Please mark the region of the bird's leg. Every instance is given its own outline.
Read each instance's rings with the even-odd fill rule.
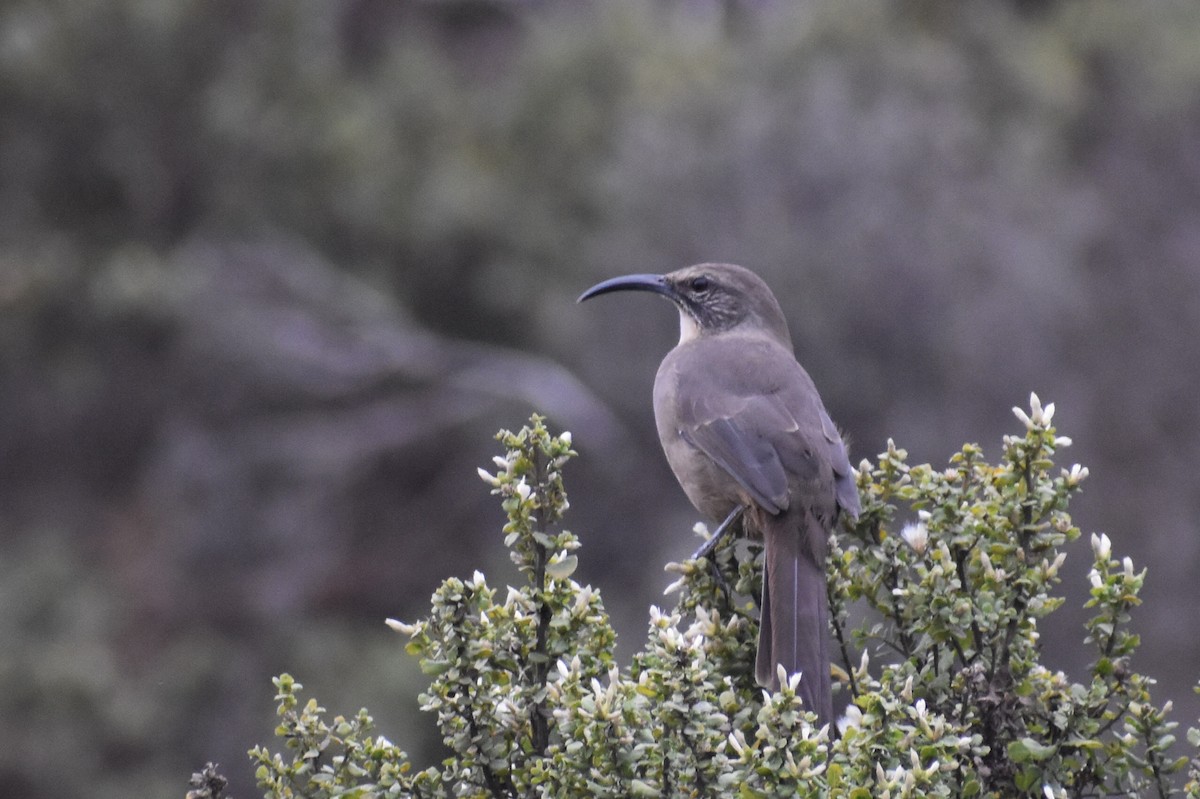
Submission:
[[[745,510],[745,505],[736,505],[707,541],[703,544],[692,554],[691,559],[694,560],[711,555],[722,538],[729,533],[732,526],[742,515]]]
[[[708,558],[710,569],[727,598],[732,594],[729,587],[715,559],[709,557],[723,538],[729,533],[734,523],[741,517],[745,510],[745,505],[736,505],[710,537],[692,554],[691,559],[696,560],[702,558]]]

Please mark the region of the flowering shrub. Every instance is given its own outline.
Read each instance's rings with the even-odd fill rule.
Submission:
[[[434,594],[429,616],[412,624],[391,621],[432,681],[419,700],[434,717],[451,756],[420,770],[391,742],[372,735],[369,715],[328,718],[314,699],[301,704],[300,687],[288,674],[275,679],[286,756],[259,746],[251,752],[265,797],[641,797],[696,796],[779,797],[1172,796],[1200,797],[1200,730],[1189,730],[1190,757],[1176,753],[1170,702],[1156,704],[1149,691],[1154,681],[1132,669],[1138,639],[1128,626],[1146,575],[1127,557],[1118,559],[1107,535],[1091,535],[1090,618],[1081,639],[1094,653],[1092,667],[1078,682],[1039,663],[1038,622],[1063,602],[1053,594],[1069,543],[1080,536],[1066,509],[1088,474],[1079,464],[1056,470],[1052,457],[1071,442],[1052,427],[1054,408],[1032,397],[1029,412],[1014,408],[1024,433],[1006,437],[998,464],[986,463],[978,446],[967,445],[943,468],[908,464],[905,451],[891,442],[874,463],[863,460],[857,477],[864,510],[855,526],[836,532],[828,564],[836,689],[848,704],[837,728],[819,727],[797,695],[797,676],[772,694],[754,684],[758,546],[729,540],[708,559],[669,565],[678,599],[672,610],[652,609],[646,646],[623,668],[613,660],[613,634],[598,590],[573,581],[580,541],[559,525],[568,506],[561,470],[575,454],[569,432],[554,437],[536,414],[523,430],[498,434],[506,452],[483,477],[509,516],[502,533],[525,582],[502,595],[478,571],[471,580],[447,579]],[[210,773],[193,796],[217,796],[221,789]]]

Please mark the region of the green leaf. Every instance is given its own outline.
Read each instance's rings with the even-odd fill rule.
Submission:
[[[1074,738],[1065,742],[1066,746],[1092,751],[1104,749],[1104,745],[1101,741],[1093,739],[1084,739]]]
[[[546,572],[554,579],[564,580],[570,577],[574,572],[578,565],[578,558],[574,555],[568,555],[555,562],[548,563],[546,567]]]
[[[631,794],[635,797],[657,797],[661,794],[657,789],[642,780],[634,779],[631,783]]]
[[[1020,791],[1025,792],[1031,791],[1041,778],[1041,770],[1034,767],[1030,766],[1015,775],[1014,780],[1015,785]]]
[[[1055,754],[1058,746],[1052,745],[1044,745],[1029,736],[1019,740],[1011,742],[1006,749],[1010,759],[1017,763],[1045,760]]]
[[[443,659],[423,659],[419,662],[422,673],[431,676],[437,676],[446,672],[451,666],[450,661]]]

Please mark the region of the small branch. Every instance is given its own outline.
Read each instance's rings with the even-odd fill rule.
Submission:
[[[852,696],[856,698],[859,696],[858,684],[854,675],[854,670],[850,662],[848,647],[846,642],[843,628],[835,614],[831,614],[831,622],[841,655],[844,666],[850,682],[850,688]],[[830,584],[827,581],[827,592]],[[832,600],[829,605],[833,606]]]
[[[696,742],[688,735],[685,723],[679,731],[681,739],[691,753],[696,764],[695,781],[691,795],[707,796],[711,793],[709,784],[705,778],[701,764],[701,754],[696,746]],[[698,700],[694,686],[688,681],[685,701],[688,707],[692,707]],[[681,674],[688,664],[682,652],[677,657],[677,668]],[[670,788],[670,783],[666,782],[665,759],[664,757],[664,796],[674,795]],[[705,699],[702,695],[698,699]]]
[[[1033,469],[1030,456],[1026,454],[1022,467],[1022,474],[1026,488],[1026,495],[1022,505],[1022,523],[1018,532],[1022,549],[1028,551],[1029,531],[1033,523],[1032,505],[1035,487]],[[1007,624],[999,658],[1000,663],[1007,669],[1010,661],[1011,646],[1016,634],[1019,621],[1024,615],[1028,599],[1023,592],[1017,592],[1013,601],[1014,614]],[[993,658],[989,679],[994,678],[997,664],[997,660]]]
[[[968,664],[967,657],[959,641],[955,638],[951,637],[951,644],[961,665],[961,668],[966,668]]]
[[[1153,747],[1154,743],[1150,738],[1148,729],[1146,737],[1147,747],[1147,760],[1151,768],[1151,772],[1154,776],[1157,793],[1160,799],[1166,799],[1172,793],[1165,780],[1163,772],[1163,764],[1162,759],[1158,753]]]
[[[536,513],[534,587],[537,593],[538,615],[534,663],[532,669],[533,683],[539,687],[539,695],[544,696],[549,673],[548,634],[552,618],[552,611],[546,599],[546,567],[549,555],[545,547],[537,538],[545,535],[547,527],[545,516],[545,497],[547,488],[544,478],[545,467],[544,457],[539,448],[535,453],[535,469],[539,502]],[[550,733],[544,700],[533,703],[530,709],[530,718],[533,749],[544,756],[549,746]]]
[[[900,646],[897,648],[905,659],[911,658],[913,650],[913,642],[907,631],[904,621],[901,615],[901,605],[897,597],[896,591],[899,587],[899,572],[893,561],[886,574],[886,583],[890,600],[891,617],[896,625]]]
[[[511,785],[502,784],[500,780],[491,768],[486,764],[481,764],[481,767],[487,787],[492,796],[497,797],[497,799],[509,799],[516,796],[515,791]],[[477,733],[477,729],[473,725],[472,729],[473,733]]]
[[[484,761],[482,750],[480,750],[480,761],[479,766],[484,778],[485,784],[490,794],[497,799],[513,799],[516,795],[515,787],[506,779],[500,778],[488,763]],[[470,713],[467,720],[472,740],[479,740],[482,736],[482,731],[474,713]],[[478,680],[478,674],[472,668],[469,672],[472,682]]]
[[[502,780],[485,760],[481,749],[480,751],[479,766],[488,792],[497,799],[512,799],[517,795],[514,786],[506,780]],[[473,711],[468,711],[466,719],[472,742],[482,739],[482,729]],[[465,654],[463,642],[455,638],[453,642],[454,650],[453,662],[470,663]],[[476,685],[480,676],[474,668],[468,667],[465,671],[467,678],[465,685]],[[461,602],[456,606],[456,621],[460,622],[466,611],[465,603]],[[473,710],[475,702],[468,704]]]
[[[974,606],[975,602],[974,592],[972,591],[966,568],[967,554],[971,548],[956,550],[955,555],[956,569],[962,589],[971,601],[969,605]],[[974,652],[979,653],[982,640],[982,635],[976,616],[972,612],[970,626],[973,639]],[[955,638],[954,643],[963,668],[969,665],[969,661]]]

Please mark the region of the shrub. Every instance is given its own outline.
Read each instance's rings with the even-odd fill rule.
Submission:
[[[1129,623],[1145,578],[1129,557],[1118,558],[1107,535],[1091,535],[1090,610],[1082,644],[1095,652],[1089,672],[1078,682],[1039,663],[1039,621],[1063,603],[1054,593],[1068,544],[1081,536],[1066,508],[1088,473],[1081,465],[1055,470],[1054,455],[1071,442],[1052,427],[1053,409],[1033,396],[1029,413],[1015,408],[1024,433],[1005,437],[999,463],[987,463],[979,446],[965,445],[943,469],[908,464],[905,451],[889,441],[885,452],[858,467],[863,511],[855,526],[836,531],[828,564],[836,688],[849,704],[836,729],[819,726],[797,696],[795,677],[771,694],[754,684],[758,545],[728,540],[707,560],[670,564],[679,598],[673,610],[651,609],[647,642],[626,668],[613,661],[613,634],[598,590],[573,581],[580,541],[559,525],[568,506],[561,470],[575,454],[569,432],[553,436],[536,414],[523,430],[498,434],[507,454],[496,459],[497,472],[479,471],[508,514],[502,533],[523,581],[500,592],[477,571],[470,580],[447,579],[434,594],[430,615],[414,624],[388,622],[409,638],[408,649],[432,680],[421,707],[435,716],[449,755],[438,765],[419,770],[389,740],[372,736],[369,714],[329,719],[314,699],[302,703],[299,684],[287,674],[275,679],[284,755],[258,746],[251,753],[265,797],[578,796],[897,797],[901,796],[1200,796],[1200,758],[1175,755],[1171,703],[1155,704],[1150,679],[1132,668],[1138,640]],[[1200,731],[1192,729],[1188,743],[1200,748]]]

